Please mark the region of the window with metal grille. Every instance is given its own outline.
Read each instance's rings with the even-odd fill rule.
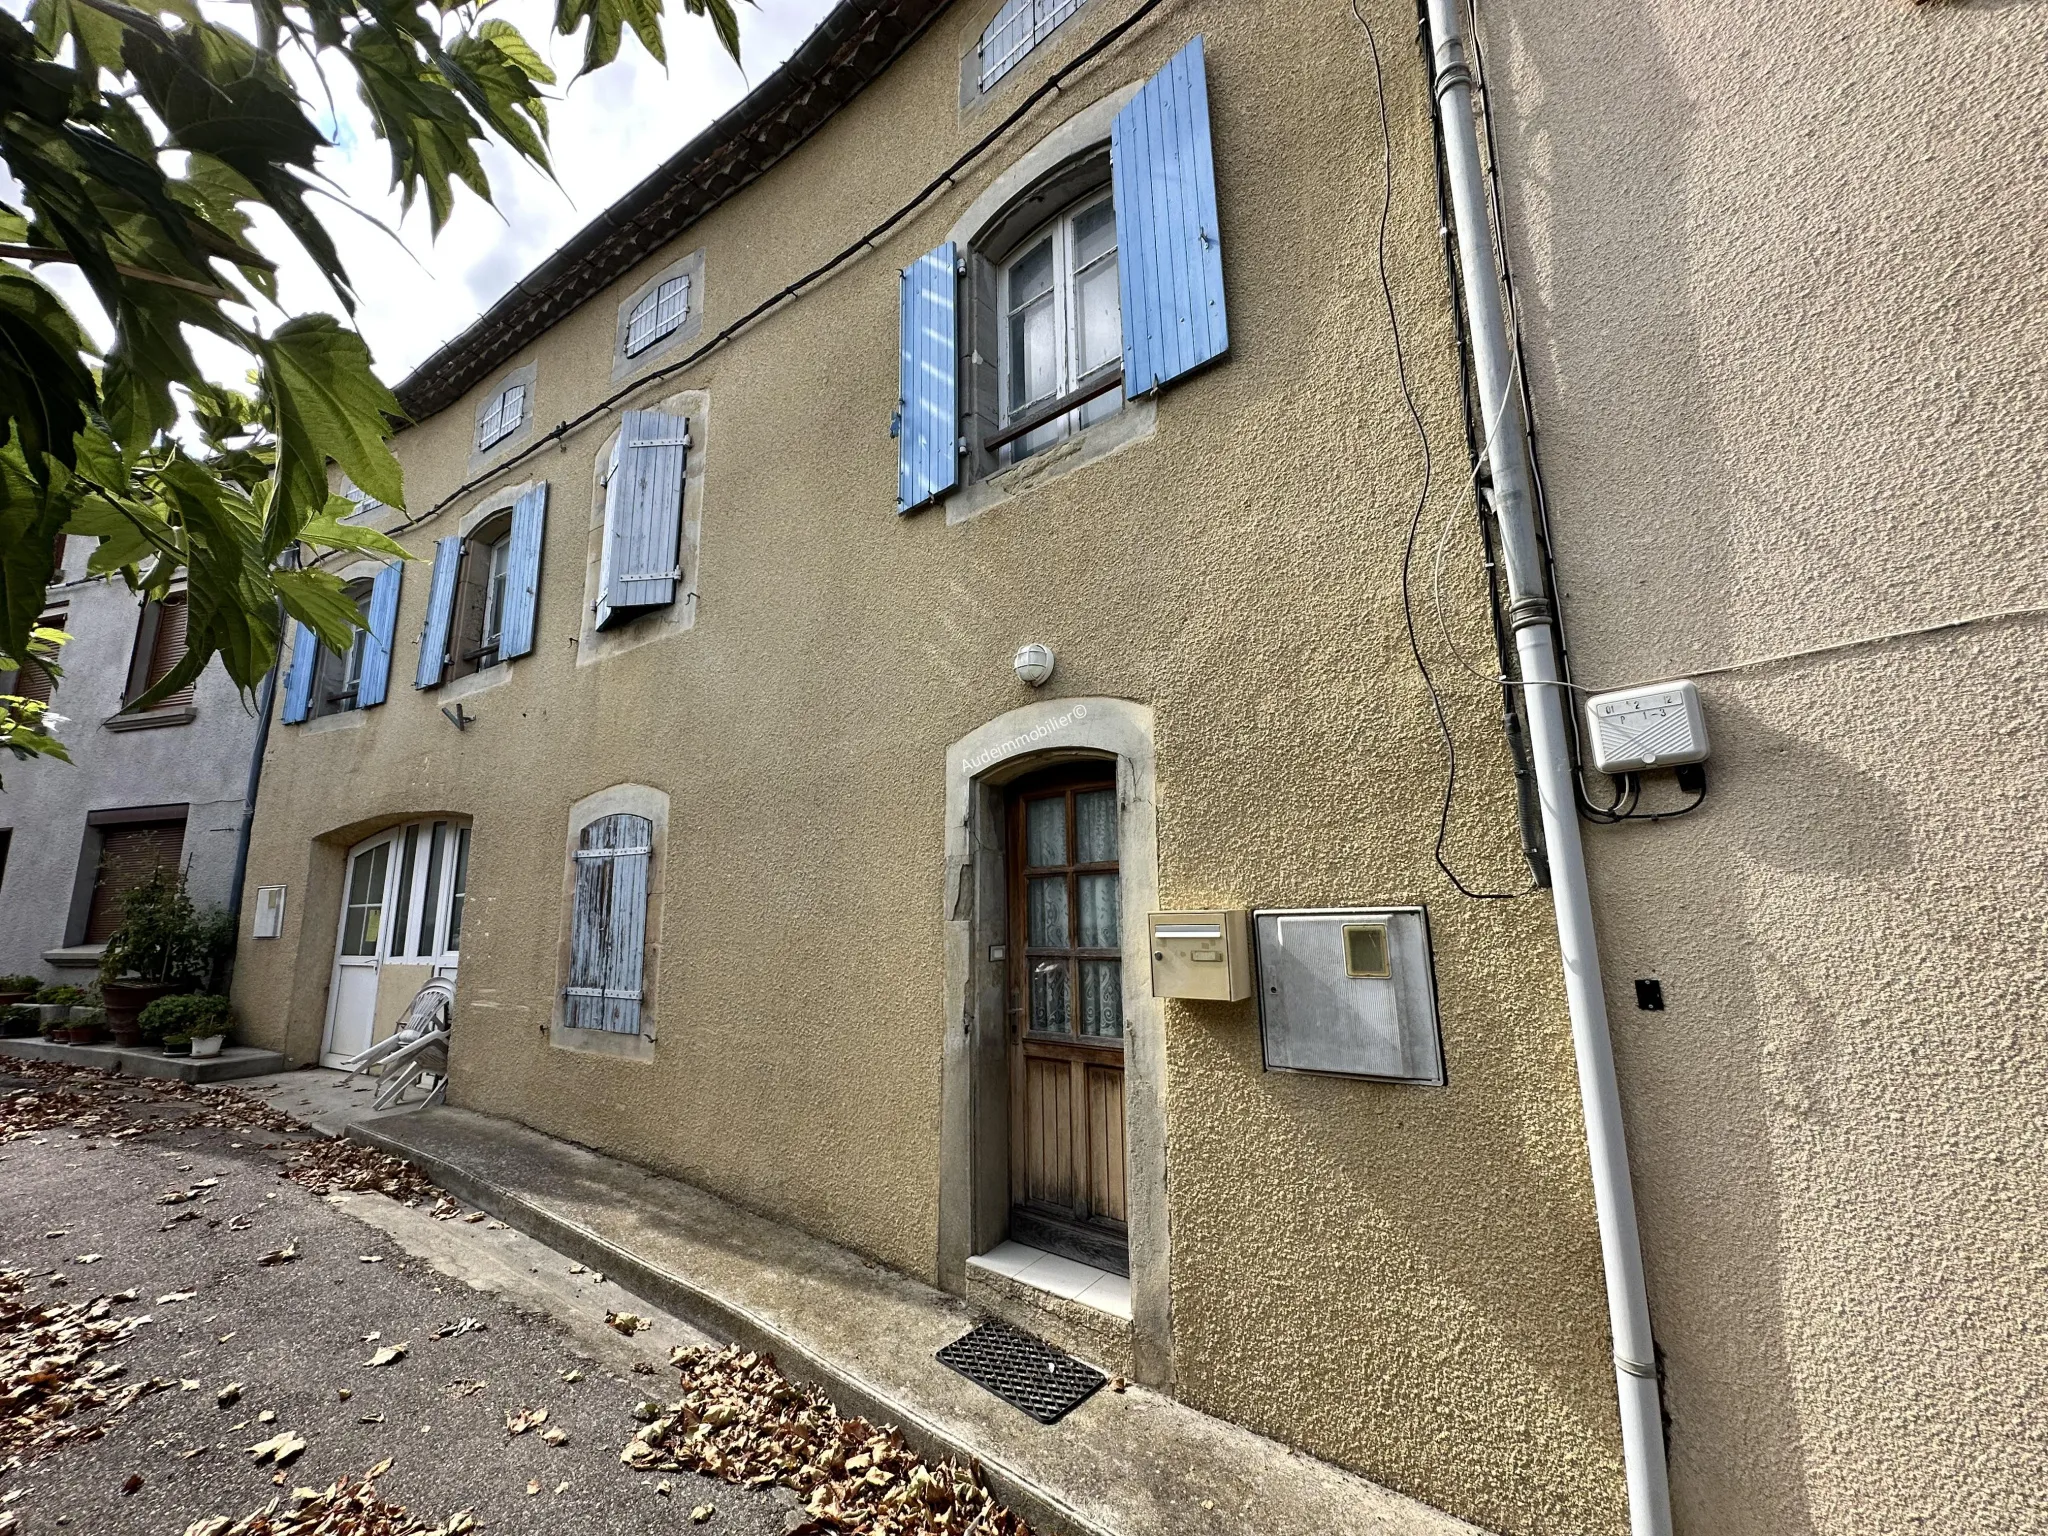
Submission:
[[[983,32],[978,47],[980,89],[988,90],[1079,9],[1084,0],[1008,0]]]
[[[525,419],[526,389],[525,384],[512,384],[505,388],[487,404],[479,421],[478,449],[487,449],[517,431]]]
[[[656,341],[680,327],[688,315],[690,285],[688,275],[682,275],[667,280],[637,303],[629,316],[624,352],[630,357],[643,352]]]
[[[653,823],[646,817],[614,813],[595,820],[581,831],[575,853],[575,892],[572,916],[569,973],[564,991],[563,1022],[567,1027],[637,1035],[641,1029],[645,943]]]

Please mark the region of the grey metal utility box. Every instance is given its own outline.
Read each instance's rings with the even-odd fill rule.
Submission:
[[[1442,1087],[1446,1080],[1439,1028],[1427,916],[1423,908],[1264,910],[1253,914],[1264,1061],[1269,1070],[1321,1073]]]

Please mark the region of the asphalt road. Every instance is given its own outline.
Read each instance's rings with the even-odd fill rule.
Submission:
[[[601,1326],[605,1307],[647,1310],[526,1237],[480,1223],[436,1222],[376,1196],[321,1197],[279,1177],[279,1158],[246,1133],[212,1129],[155,1131],[118,1144],[56,1129],[0,1146],[0,1266],[33,1271],[28,1293],[70,1302],[135,1286],[152,1321],[114,1351],[131,1381],[152,1376],[199,1383],[149,1394],[109,1421],[104,1438],[63,1446],[0,1479],[21,1536],[180,1536],[191,1522],[212,1515],[239,1516],[298,1486],[319,1487],[393,1457],[383,1495],[437,1521],[470,1507],[487,1536],[568,1536],[686,1531],[780,1534],[791,1521],[794,1496],[669,1473],[670,1492],[618,1463],[639,1399],[674,1395],[666,1344],[695,1338],[672,1319],[630,1341]],[[308,1442],[278,1483],[245,1449],[288,1429]],[[507,1433],[506,1415],[541,1408],[567,1442]],[[194,1201],[168,1208],[157,1197],[216,1178]],[[379,1346],[407,1344],[396,1365],[365,1366]],[[266,1267],[257,1258],[291,1243],[299,1257]],[[230,1381],[243,1383],[238,1401],[219,1408],[215,1394]],[[484,1326],[443,1338],[436,1333],[467,1318]],[[690,1511],[707,1503],[717,1512],[697,1525]],[[658,1375],[634,1373],[635,1359],[659,1365]],[[25,1085],[0,1073],[0,1092]]]

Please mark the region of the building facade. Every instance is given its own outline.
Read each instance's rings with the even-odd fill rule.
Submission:
[[[1435,708],[1411,657],[1402,578],[1417,516],[1477,567],[1424,71],[1407,13],[1378,4],[1388,140],[1367,35],[1346,7],[1093,0],[1070,6],[845,3],[783,70],[404,383],[406,510],[365,508],[415,559],[347,568],[370,624],[356,656],[295,655],[270,744],[248,880],[285,889],[279,938],[243,937],[234,998],[256,1044],[336,1062],[377,1034],[430,974],[457,977],[450,1099],[663,1170],[971,1298],[1145,1382],[1499,1531],[1617,1531],[1624,1507],[1598,1248],[1548,903],[1461,899],[1435,862],[1446,772]],[[1258,1004],[1154,998],[1148,916],[1245,908],[1425,909],[1447,1086],[1266,1070]],[[1452,661],[1491,646],[1484,591],[1465,586],[1417,631],[1462,749],[1445,853],[1477,885],[1528,890],[1496,689]],[[1036,1284],[1006,1243],[1055,1254],[1061,1285]],[[1036,689],[1012,662],[1034,643],[1057,657]],[[791,301],[777,293],[853,248]]]
[[[144,711],[129,704],[184,657],[186,603],[182,590],[146,604],[122,584],[87,574],[90,543],[66,540],[41,621],[72,636],[56,658],[61,675],[53,677],[31,661],[4,690],[46,700],[72,762],[44,759],[8,763],[0,799],[0,973],[38,975],[52,982],[92,983],[104,942],[121,920],[123,895],[160,866],[184,871],[192,899],[202,908],[228,907],[257,718],[223,670],[212,666],[187,688]]]
[[[2042,1409],[2048,1057],[2040,1043],[2045,882],[2042,605],[2048,602],[2048,514],[2025,469],[2048,449],[2048,306],[2042,295],[2048,94],[2036,62],[2048,51],[2048,16],[2037,7],[1818,4],[1791,26],[1753,6],[1567,4],[1482,8],[1486,63],[1524,348],[1576,680],[1589,688],[1696,675],[1712,745],[1707,802],[1682,820],[1589,827],[1588,844],[1664,1380],[1677,1528],[1735,1536],[2048,1530],[2048,1421]],[[1666,776],[1644,786],[1644,811],[1687,802]]]

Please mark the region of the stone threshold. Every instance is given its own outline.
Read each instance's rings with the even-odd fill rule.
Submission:
[[[411,1160],[456,1196],[612,1279],[635,1295],[724,1341],[771,1353],[790,1376],[819,1384],[844,1412],[898,1427],[922,1455],[979,1463],[993,1491],[1036,1530],[1074,1536],[1301,1536],[1477,1536],[1477,1527],[1144,1388],[1100,1391],[1055,1426],[1043,1426],[939,1364],[933,1355],[995,1308],[980,1309],[838,1247],[737,1207],[692,1186],[493,1117],[445,1107],[355,1121],[347,1135]],[[975,1273],[993,1285],[1016,1286],[1000,1269],[1023,1255],[993,1256]],[[1035,1292],[1068,1307],[1073,1299]]]

